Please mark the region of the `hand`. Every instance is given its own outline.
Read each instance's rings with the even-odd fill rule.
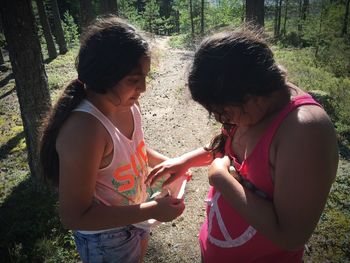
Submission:
[[[180,157],[175,158],[169,159],[155,166],[149,174],[145,182],[145,184],[150,183],[151,186],[158,180],[162,177],[169,174],[171,175],[163,184],[164,187],[168,184],[169,184],[175,180],[180,176],[184,174],[188,175],[189,177],[193,174],[189,171],[188,171],[185,165],[185,160]]]
[[[172,196],[168,196],[164,197],[158,198],[154,201],[157,203],[156,208],[156,213],[154,217],[154,219],[155,219],[162,222],[167,222],[172,220],[176,218],[182,214],[185,208],[184,200],[171,197]]]
[[[221,158],[216,158],[212,163],[209,168],[208,177],[210,185],[214,186],[220,182],[224,178],[228,176],[233,176],[229,173],[230,161],[230,160],[228,156],[225,156]]]

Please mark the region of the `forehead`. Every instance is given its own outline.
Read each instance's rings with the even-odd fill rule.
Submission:
[[[147,75],[150,70],[150,63],[151,61],[149,57],[144,56],[142,57],[141,57],[138,64],[128,75]]]

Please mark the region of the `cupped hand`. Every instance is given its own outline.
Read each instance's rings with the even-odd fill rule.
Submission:
[[[185,165],[185,160],[180,157],[175,158],[169,159],[157,165],[152,169],[147,178],[145,182],[146,184],[150,183],[151,186],[158,180],[162,178],[163,176],[168,175],[172,175],[163,183],[163,187],[169,184],[175,180],[180,176],[187,173],[187,175],[191,176],[191,172],[187,170],[187,168]]]
[[[230,176],[229,169],[230,164],[230,160],[228,156],[225,156],[221,158],[216,158],[209,167],[208,177],[210,185],[211,185],[215,186],[220,180],[227,176]]]
[[[176,218],[182,214],[185,208],[184,200],[171,197],[172,196],[167,196],[165,197],[158,198],[154,201],[157,203],[156,214],[154,215],[154,219],[155,219],[162,222],[167,222],[172,220]]]

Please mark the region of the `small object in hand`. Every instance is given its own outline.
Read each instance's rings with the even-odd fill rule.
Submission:
[[[229,168],[229,173],[231,174],[237,171],[236,170],[234,167],[234,166],[230,165]]]

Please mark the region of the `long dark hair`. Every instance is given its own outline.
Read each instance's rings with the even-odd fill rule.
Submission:
[[[43,129],[40,148],[40,156],[43,169],[44,178],[57,186],[59,182],[59,160],[55,145],[60,128],[70,115],[72,110],[77,107],[86,96],[86,89],[90,90],[96,93],[104,94],[108,90],[115,86],[118,82],[138,66],[140,58],[144,56],[149,56],[149,47],[146,41],[136,32],[134,28],[115,16],[98,19],[89,26],[81,36],[79,53],[76,59],[76,69],[78,74],[78,78],[70,82],[65,89],[63,93],[56,103],[43,126]]]
[[[286,89],[286,83],[285,72],[276,64],[273,54],[271,50],[261,36],[261,32],[245,28],[234,31],[227,31],[215,34],[203,40],[195,54],[193,63],[188,78],[188,85],[192,98],[206,108],[210,114],[215,113],[221,115],[225,106],[243,106],[248,96],[268,96],[276,90]],[[213,139],[211,145],[207,149],[214,152],[223,152],[226,135],[223,132]],[[228,125],[222,128],[226,130],[232,128]]]

